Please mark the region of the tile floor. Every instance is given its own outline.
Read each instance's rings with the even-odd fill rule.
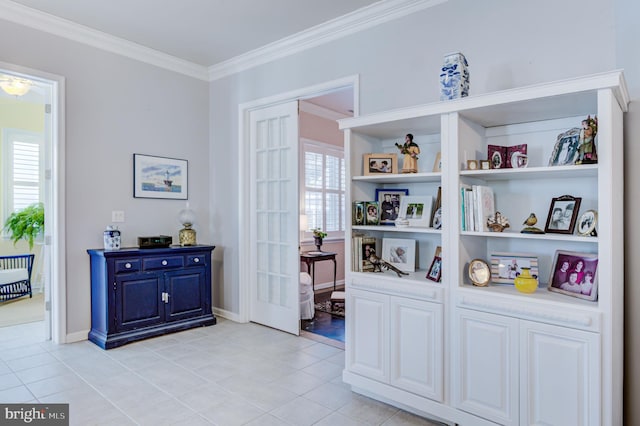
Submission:
[[[218,325],[195,329],[142,341],[106,351],[87,341],[64,345],[57,345],[43,340],[42,323],[0,328],[0,401],[6,403],[33,402],[70,403],[70,425],[221,425],[296,425],[431,425],[436,424],[396,408],[353,393],[340,379],[344,364],[344,352],[340,349],[302,337],[297,337],[255,324],[241,324],[218,318]]]

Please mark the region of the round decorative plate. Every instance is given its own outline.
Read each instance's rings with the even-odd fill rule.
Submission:
[[[433,221],[433,228],[436,229],[441,229],[442,225],[442,210],[443,209],[439,208],[435,211]]]
[[[491,271],[488,263],[481,259],[475,259],[469,262],[468,275],[473,285],[482,287],[487,286],[490,280],[491,276]]]
[[[597,212],[594,210],[586,210],[580,217],[577,223],[577,233],[582,236],[595,236],[596,234],[595,230],[597,222]]]

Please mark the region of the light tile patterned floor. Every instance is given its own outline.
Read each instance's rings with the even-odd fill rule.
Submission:
[[[134,343],[106,351],[87,341],[64,345],[57,345],[44,341],[42,322],[0,328],[0,401],[7,403],[14,402],[69,403],[71,425],[253,425],[257,426],[284,425],[304,426],[309,425],[433,425],[437,424],[390,406],[354,393],[340,380],[345,358],[343,350],[303,337],[297,337],[255,324],[241,324],[219,318],[218,325],[195,329]]]

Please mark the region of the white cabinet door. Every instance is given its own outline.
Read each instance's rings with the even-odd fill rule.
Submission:
[[[457,408],[504,425],[516,425],[518,420],[518,320],[512,318],[463,309],[458,309],[457,314],[458,339],[454,347],[454,397]]]
[[[391,316],[390,347],[390,384],[425,397],[441,402],[443,397],[443,308],[441,304],[396,297],[390,297]]]
[[[388,382],[389,376],[388,362],[389,358],[389,296],[377,293],[355,290],[347,290],[347,312],[352,312],[347,317],[347,328],[346,332],[349,337],[347,348],[347,368],[351,371],[382,382]]]
[[[563,426],[582,425],[600,425],[599,335],[595,333],[526,321],[522,321],[520,342],[521,366],[521,425],[559,425]]]

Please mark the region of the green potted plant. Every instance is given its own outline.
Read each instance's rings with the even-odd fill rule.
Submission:
[[[44,234],[44,207],[42,203],[35,203],[19,211],[12,213],[5,222],[3,229],[9,232],[11,239],[15,245],[19,240],[23,239],[27,241],[29,245],[29,249],[32,250],[35,238]]]
[[[322,231],[320,228],[314,228],[316,229],[312,229],[314,241],[318,251],[322,251],[321,248],[323,240],[327,235],[327,233]]]

